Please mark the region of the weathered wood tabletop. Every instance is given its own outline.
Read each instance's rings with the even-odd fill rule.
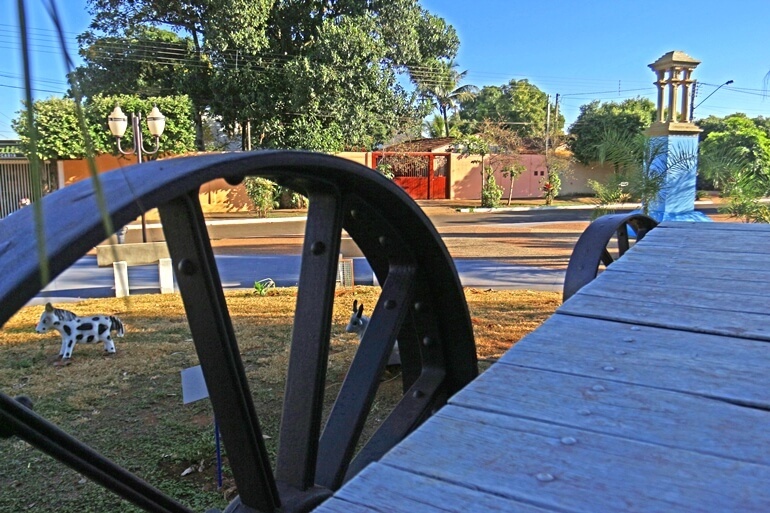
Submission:
[[[346,485],[315,511],[320,513],[380,511],[643,512],[709,511],[720,512],[770,512],[770,226],[726,223],[664,223],[568,301],[547,322],[520,342],[414,433]]]

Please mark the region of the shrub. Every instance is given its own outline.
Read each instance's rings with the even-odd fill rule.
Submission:
[[[542,186],[543,194],[544,192],[545,205],[552,205],[554,199],[559,193],[561,186],[561,180],[558,173],[554,172],[550,172]]]
[[[486,170],[486,176],[481,193],[481,207],[488,208],[495,208],[500,206],[500,202],[503,192],[503,188],[496,183],[492,168],[487,167]]]
[[[268,213],[274,208],[274,194],[275,184],[269,180],[259,177],[246,177],[244,184],[247,194],[252,202],[257,216],[261,218],[267,217]]]

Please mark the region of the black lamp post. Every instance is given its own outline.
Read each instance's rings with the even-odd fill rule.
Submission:
[[[112,135],[116,138],[118,151],[122,154],[127,155],[136,154],[138,163],[142,163],[143,159],[143,154],[151,155],[157,153],[159,149],[159,139],[162,134],[165,127],[165,118],[156,106],[154,106],[147,118],[147,124],[150,132],[154,139],[154,148],[150,150],[145,149],[143,143],[143,139],[140,122],[141,120],[141,114],[132,114],[133,148],[128,151],[124,151],[121,146],[121,139],[125,133],[127,128],[127,117],[121,110],[118,104],[108,118],[108,124]],[[142,241],[147,243],[145,214],[143,212],[141,216],[142,230]]]

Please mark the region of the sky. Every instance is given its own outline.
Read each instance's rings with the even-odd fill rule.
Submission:
[[[770,116],[770,49],[767,36],[770,17],[770,0],[527,0],[421,0],[421,5],[432,13],[442,17],[457,30],[461,43],[457,60],[459,71],[467,71],[465,83],[479,86],[502,85],[513,79],[526,79],[551,96],[559,95],[560,112],[566,117],[567,127],[578,117],[580,106],[593,100],[616,101],[642,96],[655,101],[654,73],[647,66],[669,51],[680,50],[702,62],[692,75],[700,84],[695,102],[695,119],[713,115],[721,117],[740,111],[751,117]],[[32,82],[36,98],[62,96],[67,90],[64,68],[54,28],[45,11],[45,0],[26,0],[32,55]],[[0,0],[0,139],[16,139],[11,122],[21,107],[23,84],[18,27],[17,0]],[[90,20],[84,0],[56,0],[63,22],[67,46],[73,57],[77,56],[76,36],[87,28]],[[716,89],[730,79],[734,84]]]

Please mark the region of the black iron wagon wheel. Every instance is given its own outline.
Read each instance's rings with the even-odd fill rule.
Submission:
[[[652,218],[640,213],[606,215],[598,218],[589,225],[579,238],[571,255],[565,277],[563,292],[563,301],[567,300],[585,285],[595,279],[603,267],[605,268],[622,256],[629,250],[633,242],[638,242],[659,223]]]
[[[369,463],[376,460],[419,425],[477,374],[476,355],[469,313],[454,265],[434,226],[404,191],[371,169],[336,157],[297,151],[280,151],[199,156],[152,162],[104,174],[100,180],[114,226],[119,227],[157,206],[195,345],[239,495],[226,509],[233,512],[309,511]],[[265,448],[198,198],[200,185],[220,177],[237,184],[247,176],[263,176],[306,195],[310,199],[277,456],[274,470]],[[365,256],[383,287],[368,327],[323,429],[321,422],[336,276],[342,230],[348,233]],[[148,511],[186,512],[191,510],[100,455],[5,394],[0,394],[0,436],[17,436]],[[92,181],[85,180],[42,198],[49,273],[55,277],[105,238]],[[0,283],[0,326],[42,288],[34,238],[14,237],[17,233],[34,233],[33,209],[25,209],[0,222],[0,275],[10,278]],[[393,344],[397,338],[402,365],[404,396],[368,441],[358,441]]]

